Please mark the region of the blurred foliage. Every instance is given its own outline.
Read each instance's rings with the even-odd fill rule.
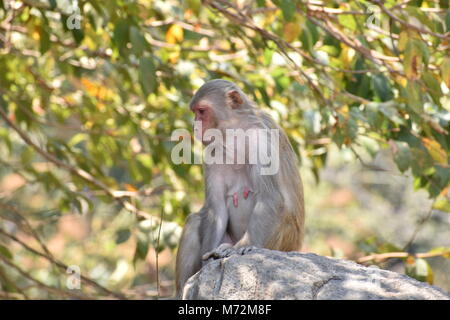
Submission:
[[[149,296],[148,291],[137,294],[140,285],[157,281],[151,273],[171,280],[173,269],[169,261],[163,270],[143,270],[141,261],[157,267],[164,264],[164,253],[176,247],[184,217],[201,206],[202,174],[199,165],[174,165],[169,157],[174,143],[169,139],[174,129],[191,127],[192,117],[187,107],[193,92],[207,79],[222,78],[236,82],[276,119],[287,132],[303,166],[318,179],[333,146],[350,150],[361,160],[357,150],[363,150],[373,156],[381,149],[388,149],[401,172],[413,172],[415,189],[426,189],[436,210],[450,212],[449,194],[450,64],[450,14],[447,1],[326,1],[307,2],[283,0],[233,1],[167,0],[139,1],[0,0],[0,215],[0,278],[2,296],[51,298],[67,295],[64,278],[66,266],[61,261],[81,266],[85,285],[75,293],[87,297],[112,296],[104,287],[113,288],[130,297]],[[405,258],[408,274],[429,282],[431,271],[424,259]],[[367,254],[396,251],[400,249],[368,242],[361,250]],[[158,292],[164,295],[171,293],[160,280]],[[72,241],[57,238],[64,227]],[[82,256],[71,254],[70,246],[81,247]],[[76,223],[65,226],[65,219],[75,219]],[[446,247],[440,254],[448,256]]]

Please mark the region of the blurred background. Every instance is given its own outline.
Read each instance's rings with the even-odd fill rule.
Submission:
[[[235,82],[285,129],[297,154],[304,183],[307,220],[305,245],[302,251],[351,260],[399,272],[450,291],[450,220],[449,181],[450,59],[449,55],[450,15],[447,1],[292,1],[286,0],[230,1],[170,0],[110,1],[0,0],[0,299],[152,299],[170,297],[174,292],[174,266],[176,250],[186,216],[203,205],[203,178],[201,165],[185,164],[175,165],[171,159],[173,129],[185,128],[191,131],[193,118],[187,105],[193,94],[206,80],[220,78]]]

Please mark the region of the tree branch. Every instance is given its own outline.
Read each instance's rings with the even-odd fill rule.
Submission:
[[[403,20],[399,18],[386,8],[381,0],[372,0],[370,1],[374,3],[378,6],[379,6],[382,11],[392,19],[409,28],[419,32],[420,33],[428,34],[448,41],[450,40],[450,32],[448,32],[444,34],[437,33],[418,27]]]
[[[49,286],[33,277],[16,265],[1,255],[0,256],[0,261],[17,271],[17,272],[25,278],[35,283],[41,288],[47,291],[54,293],[59,296],[62,295],[71,298],[72,298],[84,300],[88,299],[91,300],[94,298],[88,296],[79,294],[74,292],[71,292],[53,287]]]
[[[417,258],[428,258],[442,256],[449,254],[450,254],[450,250],[446,250],[448,251],[429,253],[423,253],[413,254],[406,252],[393,252],[378,254],[374,254],[359,258],[356,261],[359,263],[363,263],[371,261],[381,262],[382,261],[393,258],[406,258],[410,256]]]
[[[116,195],[114,190],[112,190],[105,184],[97,179],[88,172],[84,170],[65,163],[43,149],[33,142],[30,137],[9,118],[1,106],[0,107],[0,116],[22,139],[25,143],[31,147],[38,153],[46,159],[59,167],[64,169],[84,180],[94,185],[105,192],[108,195],[114,199],[122,206],[139,217],[152,220],[156,218],[146,212],[139,209],[130,202]]]
[[[61,269],[65,272],[68,268],[67,265],[54,258],[36,250],[32,248],[22,241],[13,235],[7,232],[0,228],[0,234],[2,234],[8,238],[19,244],[24,248],[32,253],[45,259],[51,263],[55,265]],[[93,280],[85,276],[80,275],[81,280],[95,288],[107,294],[108,295],[113,296],[119,299],[127,299],[123,294],[114,292],[104,287]]]

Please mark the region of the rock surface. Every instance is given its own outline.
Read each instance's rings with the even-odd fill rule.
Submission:
[[[310,253],[286,252],[273,251],[265,249],[256,249],[243,256],[236,254],[224,259],[215,260],[203,267],[198,273],[191,277],[184,288],[183,299],[292,299],[323,300],[361,299],[444,299],[450,300],[450,296],[438,288],[397,273],[372,267],[366,267],[347,260],[329,258]]]

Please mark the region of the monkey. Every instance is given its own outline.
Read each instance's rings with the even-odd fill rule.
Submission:
[[[208,130],[217,130],[226,136],[225,142],[215,141],[216,151],[222,148],[236,160],[236,145],[230,144],[232,139],[227,139],[226,131],[230,129],[274,129],[279,133],[277,139],[267,139],[267,145],[278,145],[279,169],[273,174],[261,174],[262,162],[251,163],[248,161],[251,154],[246,150],[249,146],[257,144],[260,140],[250,134],[245,141],[244,163],[203,163],[205,187],[205,203],[199,212],[191,214],[187,217],[180,241],[176,259],[176,297],[181,298],[183,289],[187,280],[211,260],[228,257],[232,254],[246,254],[256,247],[282,251],[297,251],[301,249],[304,233],[304,201],[302,181],[298,169],[296,155],[286,135],[269,114],[258,108],[236,84],[226,80],[217,79],[206,82],[194,95],[189,106],[195,117],[195,121],[201,124],[201,132],[195,132],[205,146],[211,145],[212,138],[207,136]],[[231,145],[232,150],[226,149]]]

